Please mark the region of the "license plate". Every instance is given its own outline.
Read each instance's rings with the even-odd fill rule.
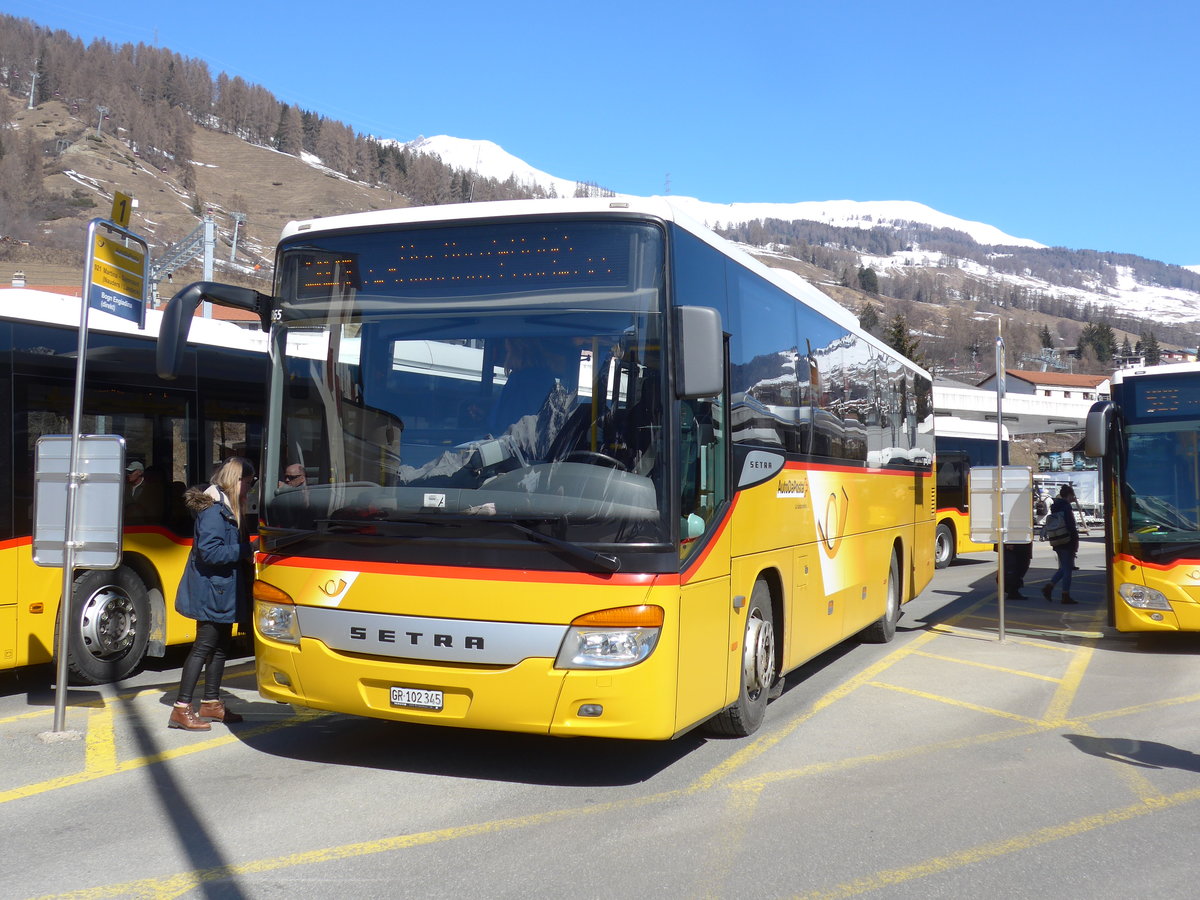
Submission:
[[[419,689],[407,687],[393,686],[390,693],[391,705],[395,707],[416,708],[441,711],[443,707],[443,692],[439,690]]]

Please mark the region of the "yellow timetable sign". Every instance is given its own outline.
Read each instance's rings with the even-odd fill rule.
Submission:
[[[146,278],[146,257],[142,250],[126,245],[103,234],[97,234],[94,240],[91,271],[91,288],[89,303],[91,307],[100,309],[133,321],[141,321]]]

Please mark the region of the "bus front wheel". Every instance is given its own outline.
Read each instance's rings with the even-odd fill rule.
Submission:
[[[755,732],[762,723],[772,685],[776,677],[775,654],[775,639],[770,591],[766,583],[760,580],[755,583],[746,612],[747,617],[742,646],[741,680],[738,701],[710,720],[708,731],[721,736],[745,737]]]
[[[72,683],[99,684],[120,680],[133,673],[142,662],[146,653],[151,625],[149,593],[141,580],[129,567],[122,566],[114,570],[89,570],[76,579],[70,611],[70,633],[68,639],[68,667]],[[59,628],[63,621],[60,609]]]
[[[955,539],[954,534],[949,525],[942,523],[937,526],[935,541],[935,567],[939,569],[944,568],[954,561],[956,554]]]

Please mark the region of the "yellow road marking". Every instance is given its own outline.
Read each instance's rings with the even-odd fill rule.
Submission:
[[[505,819],[384,838],[216,867],[45,896],[41,900],[98,900],[111,897],[163,899],[180,895],[203,885],[237,876],[259,874],[291,867],[355,858],[452,840],[548,824],[565,819],[658,804],[681,796],[686,790],[673,790],[653,795]]]
[[[1045,720],[1053,722],[1065,720],[1068,711],[1082,683],[1083,676],[1093,657],[1095,648],[1094,642],[1089,642],[1084,646],[1079,648],[1068,664],[1067,671],[1050,702],[1044,715]]]
[[[940,703],[990,715],[1030,724],[1038,724],[1040,720],[1010,712],[923,691],[906,687],[873,681],[870,686],[918,697]]]
[[[117,767],[113,710],[108,706],[90,715],[87,724],[85,759],[85,774],[92,776],[108,774],[114,771]]]
[[[1050,826],[1024,835],[984,844],[947,855],[933,858],[909,867],[884,871],[825,890],[799,895],[804,900],[834,900],[851,897],[995,858],[1030,849],[1101,828],[1125,822],[1153,813],[1177,807],[1200,800],[1200,789],[1192,789],[1129,806],[1083,817],[1061,825]]]
[[[98,765],[106,767],[93,769],[90,762],[84,771],[0,792],[0,804],[95,780],[112,775],[128,772],[146,766],[183,757],[230,744],[329,714],[306,711],[259,727],[241,730],[211,739],[117,763],[114,758],[109,764],[107,751],[97,750]]]
[[[813,706],[778,729],[758,739],[681,790],[599,804],[327,848],[67,893],[57,896],[89,900],[102,897],[175,897],[213,881],[298,866],[363,856],[449,840],[551,823],[562,819],[651,805],[700,792],[725,782],[730,789],[729,808],[742,824],[735,839],[726,843],[732,848],[739,846],[766,782],[1022,736],[1148,709],[1199,701],[1200,695],[1172,698],[1070,720],[1065,716],[1095,648],[1066,648],[1075,655],[1064,679],[1045,679],[1060,682],[1044,722],[880,683],[875,677],[910,654],[934,656],[920,649],[939,636],[976,636],[970,632],[957,635],[953,626],[936,626],[820,698]],[[1026,727],[912,748],[763,775],[730,783],[731,775],[778,744],[816,714],[865,685],[898,690],[1024,722]],[[915,866],[883,872],[808,897],[850,896],[1025,849],[1200,799],[1199,789],[1165,797],[1149,797],[1143,803],[926,861]],[[115,767],[114,771],[124,771],[226,744],[235,739],[233,735],[133,760]],[[247,736],[296,724],[314,714],[289,718],[239,735]],[[727,871],[732,852],[721,853]],[[12,792],[0,795],[0,802],[11,798]]]
[[[1117,718],[1146,711],[1191,703],[1200,702],[1200,694],[1193,694],[1180,697],[1166,698],[1115,710],[1109,710],[1080,716],[1071,721],[1076,722],[1092,723],[1112,718]]]
[[[740,768],[774,747],[819,712],[853,692],[902,659],[914,653],[938,636],[934,631],[927,631],[900,648],[827,693],[808,709],[781,727],[756,739],[748,745],[703,775],[693,783],[692,790],[704,790],[718,783]]]
[[[1061,682],[1060,678],[1040,674],[976,661],[962,659],[924,651],[920,651],[916,655],[931,659],[967,666],[975,667],[1007,674],[1052,682]]]
[[[1120,750],[1109,750],[1114,753],[1114,758],[1107,761],[1114,767],[1114,771],[1120,780],[1124,781],[1134,796],[1142,802],[1148,802],[1159,799],[1163,796],[1161,791],[1156,788],[1140,769],[1117,757],[1121,755]],[[1076,726],[1076,730],[1083,735],[1094,738],[1108,749],[1112,747],[1112,743],[1100,737],[1094,729],[1087,725],[1081,723]]]
[[[979,745],[1042,733],[1052,729],[1046,723],[1038,723],[1033,725],[980,735],[974,735],[930,744],[900,748],[889,752],[808,764],[797,768],[759,774],[729,785],[733,788],[740,789],[755,786],[764,787],[768,784],[842,771],[868,765],[891,763],[918,756],[943,752],[952,752]]]

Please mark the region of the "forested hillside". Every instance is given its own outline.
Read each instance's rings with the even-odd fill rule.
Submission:
[[[379,140],[315,111],[280,102],[269,91],[163,48],[81,39],[0,14],[0,265],[26,269],[35,283],[78,284],[86,224],[108,214],[114,190],[136,198],[133,228],[148,239],[155,258],[188,235],[206,215],[214,218],[221,239],[218,278],[262,287],[270,276],[271,248],[288,219],[412,205],[553,196],[553,189],[481,176],[393,141]],[[1048,360],[1083,370],[1105,370],[1116,355],[1139,347],[1197,346],[1196,322],[1166,322],[1125,315],[1083,297],[1101,297],[1123,279],[1180,291],[1200,291],[1200,274],[1127,254],[980,245],[963,233],[906,222],[864,221],[860,227],[840,228],[814,222],[765,220],[723,230],[771,265],[794,269],[861,316],[864,323],[893,343],[900,342],[921,362],[967,379],[988,374],[996,319],[1004,320],[1012,366]],[[579,183],[575,195],[607,194],[590,183]],[[397,123],[396,130],[419,131],[419,123]],[[235,221],[241,223],[236,245],[230,239]]]

